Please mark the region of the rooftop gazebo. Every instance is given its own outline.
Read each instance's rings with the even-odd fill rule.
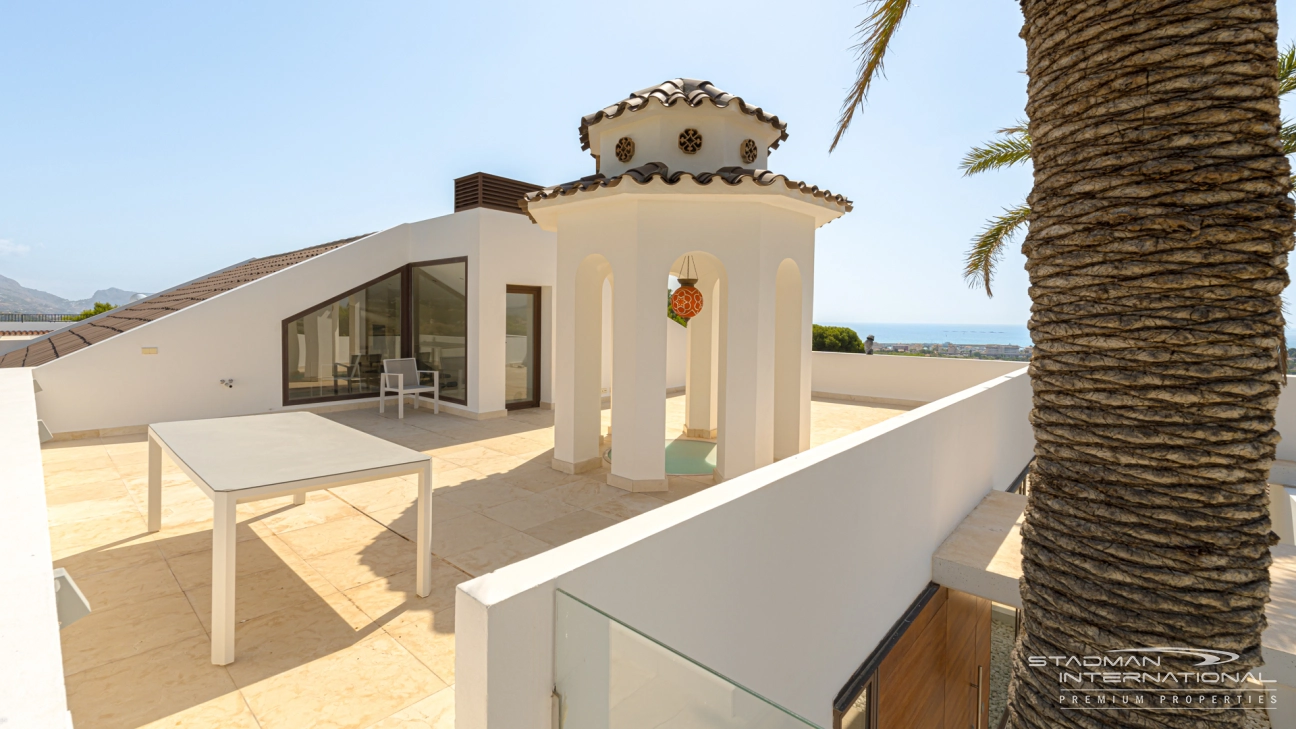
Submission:
[[[603,455],[600,428],[603,285],[612,281],[612,429],[616,447],[607,483],[629,491],[666,490],[665,449],[666,348],[663,297],[669,274],[692,283],[686,387],[686,419],[683,437],[717,440],[716,479],[738,476],[809,447],[811,318],[815,230],[852,209],[849,199],[766,170],[769,153],[788,137],[785,122],[704,80],[676,79],[633,93],[625,100],[582,118],[579,137],[596,161],[595,175],[528,194],[522,203],[535,223],[557,234],[554,468],[574,474],[601,467]]]

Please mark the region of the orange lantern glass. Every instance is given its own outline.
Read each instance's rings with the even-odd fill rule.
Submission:
[[[681,285],[672,295],[670,301],[672,310],[679,316],[685,319],[690,319],[701,312],[704,302],[702,294],[694,285],[698,280],[696,268],[691,256],[686,256],[681,269],[681,274],[678,279]]]
[[[674,292],[671,298],[671,307],[676,314],[686,319],[690,319],[700,313],[704,304],[702,293],[692,285],[695,281],[688,283],[681,279],[681,287]]]

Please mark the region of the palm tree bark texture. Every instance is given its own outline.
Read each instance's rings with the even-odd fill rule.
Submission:
[[[1273,542],[1265,483],[1278,441],[1273,417],[1284,378],[1280,363],[1284,324],[1280,305],[1293,229],[1288,162],[1280,146],[1275,5],[1274,0],[1022,0],[1034,169],[1030,228],[1023,246],[1030,278],[1035,352],[1031,365],[1036,456],[1023,530],[1023,630],[1014,654],[1009,703],[1009,727],[1219,727],[1247,725],[1256,715],[1223,707],[1241,696],[1238,683],[1144,682],[1140,687],[1173,692],[1149,694],[1142,709],[1069,710],[1060,700],[1062,689],[1132,688],[1093,680],[1061,685],[1058,667],[1034,668],[1029,656],[1113,656],[1108,651],[1147,647],[1188,647],[1237,653],[1239,658],[1209,670],[1187,655],[1159,654],[1160,668],[1148,673],[1222,671],[1229,677],[1259,667]],[[1185,705],[1184,698],[1211,695],[1187,690],[1220,687],[1215,704]]]

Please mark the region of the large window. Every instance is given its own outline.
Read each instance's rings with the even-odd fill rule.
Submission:
[[[410,265],[411,313],[415,330],[412,345],[420,369],[439,371],[441,394],[443,399],[466,404],[467,387],[467,261],[461,259],[452,261]]]
[[[397,272],[285,323],[285,341],[287,371],[286,400],[294,401],[351,396],[372,395],[378,392],[382,360],[401,356],[402,330],[401,275]]]
[[[284,321],[284,404],[376,396],[379,390],[383,359],[417,357],[419,369],[440,371],[441,399],[466,405],[467,385],[467,262],[466,258],[410,264],[303,314]]]

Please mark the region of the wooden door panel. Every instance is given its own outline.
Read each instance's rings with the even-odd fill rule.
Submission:
[[[942,667],[944,663],[947,623],[945,612],[946,590],[942,588],[930,601],[882,662],[878,670],[878,729],[911,729],[917,727],[942,728],[944,715],[944,686]]]
[[[878,729],[987,729],[988,714],[991,602],[963,592],[940,588],[879,664],[876,702]]]

